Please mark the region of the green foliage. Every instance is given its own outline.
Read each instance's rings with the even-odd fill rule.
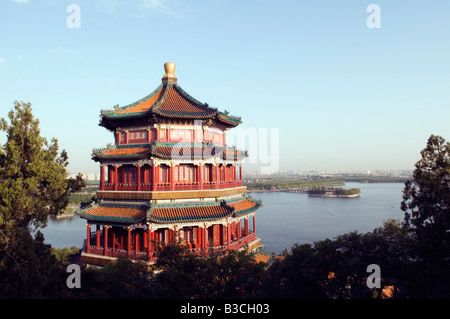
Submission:
[[[1,235],[3,236],[2,247],[0,250],[0,298],[60,298],[65,285],[65,275],[63,269],[61,268],[49,249],[43,242],[43,238],[42,234],[38,233],[35,239],[24,228],[16,227],[9,227],[5,230],[2,230]]]
[[[70,258],[71,255],[78,254],[80,250],[80,249],[75,246],[69,248],[68,247],[62,248],[56,248],[52,247],[51,250],[52,255],[53,255],[60,264],[66,266],[70,264],[71,263]]]
[[[320,186],[314,186],[308,190],[308,194],[325,194],[325,193],[327,189],[326,187]]]
[[[345,189],[341,188],[335,188],[335,194],[338,195],[355,195],[360,193],[360,189],[358,188]]]
[[[20,227],[28,228],[33,226],[37,228],[44,224],[49,214],[55,215],[62,212],[68,203],[67,190],[67,176],[66,167],[68,163],[65,150],[58,157],[58,144],[55,138],[50,143],[44,138],[40,136],[39,121],[33,118],[31,111],[31,104],[15,102],[14,109],[8,113],[10,125],[5,119],[1,119],[0,130],[7,133],[7,143],[1,147],[0,158],[0,226],[4,226],[13,221]]]
[[[308,194],[325,194],[328,190],[332,190],[334,195],[339,195],[343,196],[350,195],[355,195],[360,193],[360,189],[358,188],[345,189],[341,188],[329,188],[320,186],[314,186],[308,190]]]
[[[270,179],[262,181],[254,182],[246,182],[245,184],[249,191],[254,190],[270,190],[273,186],[277,189],[302,188],[323,187],[336,186],[345,184],[345,181],[341,180],[332,179],[324,178],[317,178],[315,179]]]
[[[265,298],[321,298],[346,299],[373,298],[374,292],[366,286],[366,279],[368,275],[366,271],[367,266],[371,264],[378,264],[383,271],[382,276],[382,287],[375,292],[375,296],[380,296],[382,288],[394,284],[397,289],[397,297],[401,297],[399,286],[406,286],[407,271],[409,262],[408,258],[411,246],[409,237],[398,221],[389,220],[381,227],[376,229],[372,232],[361,234],[357,232],[353,232],[339,236],[333,240],[327,239],[311,244],[294,245],[290,252],[282,262],[276,262],[268,271],[268,276],[261,289],[261,296]],[[399,267],[400,263],[402,267],[400,271]]]
[[[163,247],[157,254],[158,260],[156,265],[157,269],[161,269],[163,271],[154,277],[152,296],[156,298],[184,298],[188,299],[193,298],[248,298],[254,296],[256,290],[264,275],[264,265],[256,263],[253,259],[251,254],[246,251],[228,251],[226,255],[220,256],[216,254],[202,255],[196,255],[188,252],[185,247],[179,244],[175,244]]]
[[[68,189],[69,193],[74,193],[78,192],[87,185],[85,180],[83,178],[81,173],[78,173],[76,177],[74,178],[69,178],[67,182],[68,182]]]
[[[69,195],[69,202],[73,204],[79,204],[93,201],[94,199],[95,201],[96,196],[92,194],[87,194],[73,193]]]
[[[71,297],[84,298],[146,298],[176,299],[246,298],[255,296],[255,292],[259,286],[265,272],[262,264],[258,264],[253,260],[252,255],[245,251],[231,251],[223,256],[212,254],[199,255],[188,252],[185,246],[178,243],[161,246],[157,253],[158,260],[150,271],[144,263],[141,263],[119,258],[116,262],[108,264],[103,269],[84,269],[82,273],[82,286],[80,290],[74,291]]]
[[[3,117],[0,121],[0,132],[6,132],[7,140],[0,150],[0,297],[36,298],[57,295],[57,282],[54,278],[60,274],[58,263],[51,254],[49,248],[43,244],[43,236],[37,229],[45,224],[48,216],[62,213],[67,205],[68,201],[68,190],[66,166],[68,165],[67,154],[64,150],[58,155],[58,141],[52,138],[51,142],[40,136],[39,121],[33,118],[31,111],[31,104],[15,102],[14,107],[8,114],[9,123]],[[35,239],[30,233],[35,232]]]
[[[415,169],[413,173],[413,180],[405,183],[401,208],[405,213],[404,226],[409,229],[416,242],[415,258],[418,259],[422,274],[420,281],[421,291],[415,292],[422,297],[444,296],[449,297],[450,275],[450,143],[439,136],[431,135],[428,140],[426,146],[421,152],[421,158],[415,165]]]

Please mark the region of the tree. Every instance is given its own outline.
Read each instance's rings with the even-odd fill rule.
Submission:
[[[198,255],[188,251],[185,245],[181,243],[173,243],[159,247],[157,255],[156,269],[161,270],[152,280],[152,297],[157,298],[209,299],[218,298],[252,298],[264,277],[265,273],[263,264],[255,262],[251,253],[246,250],[238,251],[231,250],[222,255],[211,253]]]
[[[404,291],[412,268],[409,260],[411,245],[407,231],[401,227],[400,222],[395,220],[388,220],[380,227],[370,232],[362,234],[354,232],[341,235],[332,240],[326,239],[310,244],[294,245],[284,260],[273,264],[268,270],[268,275],[261,288],[261,298],[322,298],[343,299],[380,298],[382,294],[382,288],[394,286],[395,297],[405,297]],[[376,289],[368,289],[366,282],[368,275],[366,267],[371,264],[378,264],[382,270],[381,288]]]
[[[83,178],[81,173],[78,173],[76,177],[74,178],[69,178],[68,181],[68,189],[67,187],[68,192],[73,193],[79,192],[82,188],[86,186],[86,182]]]
[[[67,189],[67,154],[64,150],[58,157],[58,143],[55,138],[49,143],[46,139],[40,136],[39,120],[33,118],[31,111],[31,104],[15,102],[14,109],[8,113],[11,124],[7,123],[6,119],[1,119],[0,130],[7,133],[7,142],[2,147],[0,153],[0,225],[5,226],[14,222],[17,226],[29,229],[38,228],[44,224],[49,214],[55,215],[62,212],[65,207],[63,199]]]
[[[450,143],[439,136],[431,135],[428,140],[426,146],[421,152],[421,158],[415,165],[415,169],[413,173],[413,181],[407,181],[404,188],[401,209],[405,212],[404,227],[409,229],[416,242],[416,257],[420,267],[417,272],[421,274],[417,279],[417,294],[421,297],[450,297],[449,289],[450,283],[450,195]]]
[[[58,156],[58,144],[55,138],[50,142],[40,136],[39,121],[33,117],[30,103],[24,103],[14,102],[14,109],[9,112],[9,123],[4,119],[0,119],[0,132],[5,132],[7,136],[6,143],[0,147],[0,279],[0,294],[11,297],[17,296],[26,297],[40,297],[52,284],[49,278],[53,278],[56,260],[51,254],[50,249],[44,245],[44,239],[38,229],[44,225],[49,215],[55,215],[62,212],[67,204],[67,153],[63,150]],[[30,233],[35,233],[35,239]]]

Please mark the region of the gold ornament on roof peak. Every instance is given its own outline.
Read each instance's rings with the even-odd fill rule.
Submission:
[[[165,74],[162,80],[164,84],[167,83],[177,83],[177,78],[174,74],[176,68],[176,64],[172,62],[168,62],[164,64]]]

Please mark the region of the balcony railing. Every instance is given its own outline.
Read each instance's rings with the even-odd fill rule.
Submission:
[[[199,189],[199,183],[195,182],[193,183],[175,183],[174,191],[175,190],[195,190]]]
[[[142,191],[152,191],[153,189],[151,183],[140,183],[139,188],[137,183],[133,183],[129,184],[125,183],[119,183],[117,184],[105,182],[102,190],[111,191],[138,191],[138,188]],[[243,185],[241,180],[236,181],[220,181],[218,187],[216,187],[216,182],[203,182],[202,189],[206,190],[211,189],[222,189],[226,188],[239,187]],[[196,182],[190,183],[175,183],[173,190],[177,191],[184,190],[200,190],[200,183]],[[172,189],[170,183],[158,183],[156,187],[156,191],[171,191]]]

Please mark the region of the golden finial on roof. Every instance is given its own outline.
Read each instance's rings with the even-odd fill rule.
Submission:
[[[163,83],[177,83],[177,78],[174,74],[176,68],[176,64],[171,62],[168,62],[164,64],[165,73],[166,72],[162,79]]]

